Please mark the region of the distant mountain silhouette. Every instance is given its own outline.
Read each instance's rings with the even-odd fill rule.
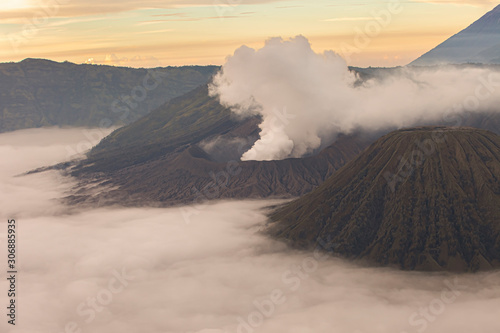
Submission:
[[[196,66],[157,68],[152,70],[96,65],[78,65],[67,62],[61,63],[40,59],[27,59],[18,63],[0,63],[0,133],[14,130],[47,126],[74,126],[97,127],[117,126],[131,123],[173,98],[188,92],[200,85],[207,83],[219,67],[213,66],[202,67]]]
[[[334,248],[335,253],[345,257],[379,265],[388,265],[410,270],[433,270],[474,271],[500,267],[500,136],[487,131],[469,128],[430,128],[426,127],[395,131],[379,139],[356,158],[335,173],[318,188],[305,196],[276,209],[270,215],[269,233],[299,248],[313,248],[319,245]]]
[[[449,64],[478,63],[489,64],[500,64],[500,5],[486,14],[467,28],[455,35],[451,37],[436,47],[415,60],[409,65],[422,66]]]

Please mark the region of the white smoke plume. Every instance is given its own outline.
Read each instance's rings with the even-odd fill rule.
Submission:
[[[320,54],[313,51],[306,37],[299,36],[289,40],[274,38],[268,40],[263,48],[256,50],[243,45],[228,58],[210,88],[211,95],[219,97],[221,103],[239,115],[262,115],[260,138],[250,150],[243,154],[242,160],[270,160],[304,156],[318,148],[339,133],[348,133],[355,129],[379,130],[391,127],[407,127],[426,121],[447,121],[453,114],[463,112],[498,111],[495,107],[500,101],[500,72],[478,67],[403,68],[383,78],[360,81],[356,74],[348,69],[345,61],[331,50]]]

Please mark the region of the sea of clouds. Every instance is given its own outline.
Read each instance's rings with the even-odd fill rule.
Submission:
[[[460,275],[413,273],[381,268],[364,268],[314,252],[294,251],[260,233],[266,221],[264,207],[274,202],[255,201],[209,202],[201,213],[185,220],[180,208],[103,208],[87,210],[64,206],[58,199],[69,193],[76,182],[56,171],[15,177],[25,171],[67,159],[69,152],[86,139],[81,129],[43,129],[0,134],[0,235],[1,271],[6,271],[6,242],[7,220],[15,218],[18,228],[18,285],[16,326],[7,324],[7,280],[0,281],[2,309],[1,331],[8,333],[51,333],[74,332],[105,333],[181,333],[238,333],[333,333],[468,333],[472,332],[495,333],[500,332],[500,274],[496,272]]]

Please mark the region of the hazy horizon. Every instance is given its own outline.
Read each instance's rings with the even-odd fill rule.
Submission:
[[[72,62],[117,65],[133,67],[153,67],[175,65],[222,65],[226,57],[243,44],[253,48],[260,48],[269,37],[291,38],[299,34],[309,38],[315,51],[320,53],[330,49],[342,54],[346,49],[355,49],[348,60],[349,65],[365,67],[372,66],[382,66],[389,67],[407,64],[446,39],[466,27],[497,5],[495,1],[386,1],[372,0],[360,3],[320,0],[312,2],[305,2],[286,0],[250,0],[132,1],[113,1],[109,2],[52,0],[41,2],[30,0],[11,0],[0,5],[0,62],[18,61],[30,57]]]

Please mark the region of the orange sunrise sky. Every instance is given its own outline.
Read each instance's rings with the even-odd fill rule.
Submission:
[[[223,64],[226,57],[242,44],[256,48],[262,47],[267,38],[279,36],[285,39],[298,35],[307,37],[315,51],[333,50],[341,54],[348,53],[348,64],[360,67],[405,65],[454,34],[465,28],[497,5],[495,1],[399,1],[357,0],[353,1],[221,0],[173,0],[161,1],[117,0],[104,2],[96,0],[3,0],[0,4],[0,62],[20,61],[26,58],[43,58],[59,61],[116,65],[134,67]],[[373,28],[370,38],[364,39],[360,35]]]

